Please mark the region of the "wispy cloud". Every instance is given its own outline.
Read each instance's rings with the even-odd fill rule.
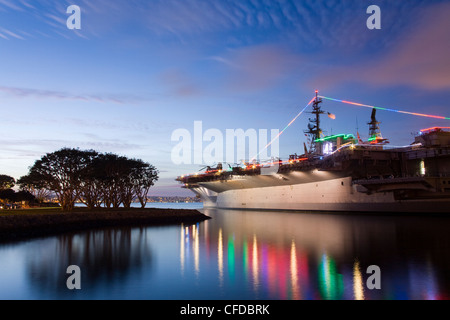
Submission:
[[[169,94],[178,97],[188,97],[195,96],[201,93],[200,86],[196,85],[193,79],[184,72],[178,69],[169,69],[161,74],[160,79],[162,80],[162,84],[167,88]]]
[[[25,39],[21,36],[11,31],[7,30],[3,28],[0,28],[0,34],[3,34],[2,38],[8,39],[8,36],[10,36],[10,37],[22,40],[24,40]]]
[[[19,3],[18,5],[18,1],[4,0],[0,0],[0,9],[4,9],[2,10],[9,9],[21,11],[23,10],[23,8]],[[19,2],[23,4],[23,1],[21,1]]]
[[[213,0],[209,1],[188,0],[184,1],[169,0],[149,2],[147,13],[149,17],[146,21],[146,23],[150,29],[157,33],[167,32],[177,34],[195,34],[220,30],[225,30],[240,26],[242,21],[234,14],[234,10],[238,9],[234,2]]]
[[[126,94],[120,95],[102,94],[74,94],[67,92],[61,91],[45,90],[29,88],[10,87],[4,86],[0,86],[0,92],[19,98],[28,98],[30,97],[35,98],[48,99],[69,100],[73,100],[89,102],[110,103],[123,104],[136,103],[148,100],[141,97]]]
[[[450,34],[447,30],[450,30],[450,4],[446,3],[433,6],[422,12],[412,30],[405,30],[402,37],[403,41],[395,43],[386,53],[379,55],[375,58],[371,57],[371,61],[360,61],[347,65],[335,65],[322,72],[316,81],[329,84],[346,82],[365,83],[378,86],[408,86],[426,90],[439,90],[450,89]]]
[[[2,153],[0,159],[9,156],[9,153],[18,154],[22,157],[36,157],[36,155],[41,155],[48,152],[52,152],[63,147],[68,147],[86,149],[93,149],[102,152],[127,152],[145,149],[145,146],[116,139],[112,140],[105,139],[95,140],[91,139],[81,140],[38,139],[0,139],[0,144],[2,147]]]
[[[273,45],[262,45],[258,46],[245,47],[228,52],[225,57],[216,56],[209,58],[227,66],[228,68],[226,79],[226,86],[234,91],[262,90],[274,86],[287,77],[298,71],[302,64],[303,59],[300,55],[292,53],[285,47]]]
[[[212,60],[217,62],[222,63],[230,67],[231,67],[235,68],[240,67],[231,60],[220,56],[212,56],[207,58],[207,59]]]
[[[100,36],[113,32],[119,35],[124,26],[132,24],[141,30],[146,29],[157,36],[176,35],[180,40],[188,37],[201,41],[218,32],[225,42],[233,38],[229,33],[232,33],[246,45],[254,45],[249,34],[258,34],[260,39],[287,39],[306,46],[320,46],[363,47],[374,38],[364,32],[367,3],[358,0],[338,1],[329,0],[325,1],[308,0],[298,1],[213,0],[154,0],[150,1],[134,0],[77,0],[82,12],[82,30],[75,32],[68,32],[66,25],[68,2],[53,0],[42,0],[37,4],[33,1],[22,0],[18,1],[0,0],[0,10],[14,11],[28,15],[18,17],[18,20],[33,18],[47,25],[47,28],[35,28],[47,33],[59,33],[81,37]],[[392,32],[401,27],[395,15],[408,13],[420,10],[422,6],[412,7],[408,1],[390,2],[379,0],[384,3],[389,3],[390,9],[384,16]],[[19,34],[14,28],[8,28],[12,33]]]
[[[411,30],[409,34],[414,34],[414,37],[405,37],[405,41],[401,43],[375,67],[371,68],[366,77],[374,83],[381,84],[403,84],[426,89],[450,89],[450,22],[449,18],[450,14],[450,3],[435,6],[425,11],[423,19],[417,24],[415,30]]]
[[[66,24],[67,19],[69,16],[66,11],[69,4],[66,2],[54,0],[44,0],[38,1],[18,0],[14,1],[8,0],[0,0],[0,12],[7,12],[10,19],[6,22],[2,21],[3,24],[8,23],[7,29],[0,30],[0,37],[7,40],[14,39],[19,39],[23,40],[37,36],[48,35],[62,36],[66,38],[76,37],[87,38],[87,35],[84,29],[80,30],[68,30]],[[90,7],[87,2],[83,2],[82,7],[82,13],[84,18],[88,17],[91,13],[85,9]]]
[[[120,28],[129,23],[143,27],[158,35],[176,34],[179,38],[209,34],[216,32],[227,32],[258,31],[264,33],[268,30],[276,30],[282,34],[287,33],[296,35],[302,41],[309,38],[311,32],[327,28],[328,24],[333,24],[322,13],[338,12],[343,15],[345,21],[351,21],[348,17],[349,6],[340,5],[339,2],[328,1],[321,3],[309,0],[300,2],[292,2],[240,0],[182,0],[154,0],[150,1],[132,0],[119,0],[115,1],[101,0],[92,1],[88,0],[80,0],[76,2],[82,10],[82,29],[77,35],[86,37],[92,34],[98,35],[113,31],[120,32]],[[0,10],[22,13],[26,12],[27,17],[21,15],[20,19],[33,18],[51,27],[44,31],[64,32],[70,35],[66,28],[67,10],[68,3],[54,0],[41,1],[35,8],[35,2],[23,0],[18,1],[0,0]]]

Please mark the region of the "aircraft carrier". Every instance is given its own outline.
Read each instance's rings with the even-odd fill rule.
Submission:
[[[312,142],[302,155],[295,154],[284,160],[277,160],[270,163],[260,163],[256,162],[233,166],[220,164],[215,167],[209,167],[203,172],[177,177],[178,181],[201,197],[205,207],[232,209],[277,210],[342,212],[439,213],[450,213],[450,133],[448,128],[437,127],[420,130],[410,145],[402,147],[391,147],[387,139],[382,138],[374,107],[369,125],[369,141],[362,141],[358,135],[348,134],[324,136],[320,124],[320,116],[326,113],[321,109],[322,100],[316,92],[311,112],[314,116],[305,132]]]

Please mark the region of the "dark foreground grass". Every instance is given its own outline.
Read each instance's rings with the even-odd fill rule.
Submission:
[[[67,232],[72,232],[111,227],[136,227],[158,225],[180,224],[181,223],[191,224],[209,219],[209,217],[196,210],[181,209],[169,209],[147,208],[143,209],[133,208],[106,209],[106,208],[91,211],[84,208],[77,208],[71,212],[62,212],[61,209],[53,208],[44,208],[42,209],[32,209],[5,211],[0,211],[0,241],[5,242],[30,238],[49,236]]]

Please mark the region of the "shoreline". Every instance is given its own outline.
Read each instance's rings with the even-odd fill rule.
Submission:
[[[86,210],[77,208],[72,212],[63,212],[58,209],[37,209],[10,211],[0,214],[0,243],[24,240],[41,237],[53,236],[70,232],[79,232],[97,229],[116,227],[143,227],[169,225],[174,225],[184,223],[191,224],[207,220],[211,218],[201,213],[198,210],[188,209],[130,208]]]

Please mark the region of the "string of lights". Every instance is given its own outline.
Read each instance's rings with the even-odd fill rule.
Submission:
[[[315,97],[311,99],[311,100],[289,123],[283,130],[279,132],[279,134],[268,143],[263,149],[259,151],[259,153],[252,158],[251,161],[256,160],[260,154],[268,148],[290,127],[304,112],[314,101],[317,98]]]
[[[333,101],[339,102],[352,105],[381,110],[399,113],[412,115],[417,116],[432,118],[447,120],[450,120],[450,117],[446,117],[433,115],[418,113],[411,112],[399,110],[394,110],[396,109],[378,107],[359,103],[344,100],[327,97],[323,96],[319,96],[320,98],[328,100]]]
[[[427,114],[411,112],[389,108],[378,107],[349,101],[333,98],[322,96],[317,96],[320,98],[332,101],[339,102],[356,106],[364,107],[374,109],[393,112],[412,115],[417,116],[432,118],[446,120],[450,120],[450,117],[447,117]],[[270,142],[255,156],[253,157],[251,161],[256,160],[259,155],[271,145],[295,122],[299,116],[303,114],[306,109],[311,105],[316,98],[313,98],[297,116],[293,118],[291,122]]]

